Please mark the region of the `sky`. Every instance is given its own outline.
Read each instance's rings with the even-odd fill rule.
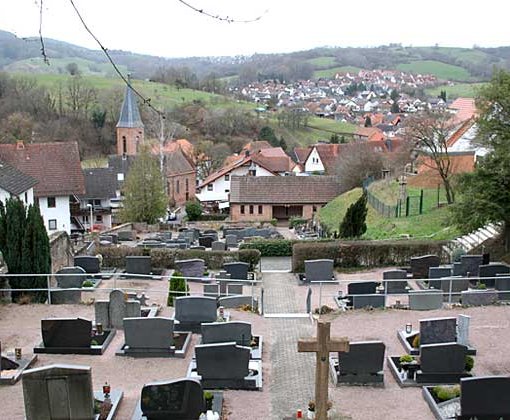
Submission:
[[[228,23],[211,18],[192,10],[177,0],[73,0],[88,26],[106,48],[167,57],[251,55],[257,53],[272,53],[298,51],[324,46],[352,47],[373,46],[400,43],[405,46],[453,46],[470,48],[474,45],[489,47],[510,45],[510,34],[507,21],[510,10],[510,2],[502,0],[486,0],[482,2],[473,0],[384,1],[378,0],[351,1],[341,0],[304,1],[300,0],[187,0],[190,4],[211,14],[241,20],[261,19],[251,23]],[[94,49],[98,46],[83,27],[68,0],[43,0],[42,36]],[[0,29],[15,33],[18,37],[39,36],[39,0],[0,0]]]

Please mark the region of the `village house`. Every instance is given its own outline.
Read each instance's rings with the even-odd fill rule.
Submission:
[[[0,144],[0,160],[9,164],[37,181],[34,187],[34,201],[38,203],[46,227],[49,233],[57,231],[64,231],[70,234],[72,226],[70,205],[79,201],[78,196],[83,195],[85,191],[84,177],[81,168],[78,144],[73,142],[32,143],[26,144],[21,140],[15,144]]]
[[[16,197],[20,200],[27,206],[28,206],[34,203],[34,186],[38,183],[34,178],[23,173],[7,163],[0,161],[0,201],[5,205],[7,199]]]
[[[267,221],[274,219],[281,221],[286,221],[291,217],[310,219],[323,206],[341,193],[337,178],[328,176],[304,177],[267,177],[233,176],[231,182],[230,207],[230,219],[235,222],[248,221]]]

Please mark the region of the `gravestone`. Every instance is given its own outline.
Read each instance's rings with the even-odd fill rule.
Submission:
[[[82,268],[89,274],[95,274],[100,272],[100,261],[98,257],[94,256],[83,255],[81,256],[74,256],[74,265]]]
[[[316,260],[305,260],[305,277],[307,283],[317,281],[333,281],[333,273],[334,261],[330,259],[318,259]]]
[[[24,371],[22,379],[26,420],[55,419],[81,420],[94,418],[94,396],[92,386],[91,368],[86,366],[79,366],[56,364]]]
[[[239,346],[232,342],[228,343],[220,343],[196,345],[195,349],[197,374],[201,376],[201,382],[205,388],[256,388],[255,382],[245,379],[249,374],[249,364],[251,351],[249,347]]]
[[[451,298],[452,301],[459,301],[462,292],[468,289],[470,285],[469,278],[465,277],[460,277],[452,276],[450,277],[443,278],[440,280],[440,287],[443,292],[444,300],[449,302],[450,298],[450,288],[452,293]]]
[[[483,255],[462,255],[461,257],[462,271],[461,275],[465,276],[469,273],[471,277],[479,277],[479,266],[482,265],[483,259]]]
[[[198,238],[199,245],[204,247],[207,248],[211,248],[213,241],[214,243],[214,238],[210,236],[202,236]]]
[[[495,277],[497,277],[495,281],[495,288],[498,292],[498,299],[503,301],[507,301],[510,300],[510,276],[502,275],[498,275]]]
[[[225,238],[226,246],[229,248],[237,248],[238,244],[237,237],[236,235],[226,235]]]
[[[173,336],[174,322],[171,318],[157,317],[148,318],[146,317],[139,317],[135,318],[124,318],[124,325],[125,345],[132,349],[143,349],[147,350],[154,349],[159,350],[164,349],[168,349],[174,344]]]
[[[362,309],[367,307],[372,308],[384,308],[385,304],[386,296],[383,294],[373,294],[369,295],[358,295],[352,296],[352,309]]]
[[[460,419],[469,419],[473,418],[482,419],[490,418],[497,419],[506,419],[510,418],[510,398],[507,397],[510,395],[510,376],[485,376],[487,377],[464,378],[460,380],[461,395],[460,400],[461,414]]]
[[[250,266],[248,263],[242,262],[233,262],[231,263],[224,263],[223,267],[227,273],[231,275],[231,279],[236,280],[248,280],[248,274]]]
[[[56,278],[58,287],[63,289],[70,288],[81,288],[83,283],[86,279],[86,271],[81,267],[66,267],[56,272]],[[81,291],[77,290],[71,290],[69,291],[52,291],[51,296],[51,304],[79,304],[81,301]]]
[[[436,255],[426,255],[418,257],[413,257],[410,259],[410,263],[412,275],[414,279],[424,279],[428,278],[429,270],[430,267],[436,267],[440,265],[440,258]]]
[[[203,287],[203,294],[204,296],[213,297],[218,297],[219,295],[219,285],[217,284],[204,284]]]
[[[429,289],[425,290],[413,290],[409,291],[409,309],[414,310],[428,310],[441,309],[443,305],[443,292],[440,290]]]
[[[438,343],[434,344],[421,345],[420,350],[420,366],[421,370],[417,374],[417,382],[440,383],[453,383],[457,381],[452,379],[470,375],[465,374],[465,370],[467,350],[466,346],[455,343]],[[453,380],[453,382],[448,381]]]
[[[184,331],[201,332],[201,323],[215,322],[217,318],[217,300],[213,297],[188,296],[174,298],[175,310],[174,319],[180,322],[174,326],[180,331]]]
[[[452,317],[444,318],[435,318],[420,320],[420,345],[443,343],[456,342],[457,319]]]
[[[463,264],[459,261],[460,262],[455,262],[453,263],[452,274],[454,276],[464,276],[466,275]]]
[[[406,288],[408,285],[407,280],[399,281],[395,281],[401,279],[407,279],[407,272],[404,270],[389,270],[383,272],[383,280],[393,280],[393,281],[383,281],[384,286],[385,288],[385,292],[389,294],[395,294],[408,293]]]
[[[480,279],[480,282],[484,283],[488,288],[495,288],[495,278],[499,274],[506,274],[510,273],[510,268],[507,264],[501,263],[492,263],[485,265],[479,265],[479,278],[492,277],[489,279]]]
[[[126,268],[126,273],[131,274],[146,275],[150,275],[152,270],[151,263],[151,256],[125,256]]]
[[[175,261],[176,270],[182,273],[184,277],[191,277],[193,282],[193,278],[202,278],[205,271],[205,263],[203,259],[189,259],[187,260],[181,260]]]
[[[457,319],[457,343],[462,345],[469,346],[469,328],[471,316],[462,315],[459,315]]]
[[[136,233],[133,231],[122,231],[122,230],[117,232],[119,242],[120,241],[131,241],[136,239]]]
[[[338,371],[336,377],[338,383],[361,384],[374,384],[383,383],[384,379],[383,369],[385,350],[385,344],[381,341],[367,341],[363,342],[351,342],[349,345],[349,352],[338,352]]]
[[[377,282],[365,281],[358,282],[352,282],[347,285],[347,295],[351,295],[376,294],[378,285],[381,284]]]
[[[214,230],[210,229],[206,230],[204,230],[203,235],[204,236],[210,236],[216,239],[213,240],[218,240],[218,232]]]
[[[44,347],[47,348],[87,348],[91,346],[92,323],[91,321],[81,318],[53,318],[49,319],[41,319],[41,329]]]
[[[231,308],[237,308],[248,305],[251,306],[253,302],[253,309],[256,310],[258,306],[258,302],[256,298],[255,298],[250,295],[237,295],[233,296],[226,296],[218,298],[218,306],[222,306],[226,309]]]
[[[214,241],[211,246],[212,251],[226,251],[226,243],[224,242],[218,241]]]
[[[243,293],[243,284],[240,284],[230,283],[228,284],[227,285],[226,294],[227,296],[231,296],[242,295]]]
[[[117,290],[110,291],[109,299],[108,301],[96,300],[94,305],[95,309],[95,317],[96,323],[101,323],[106,328],[123,329],[123,318],[141,317],[141,304],[139,300],[133,299],[126,299],[127,297],[122,290]]]
[[[496,290],[490,289],[480,289],[482,290],[474,289],[470,289],[461,292],[461,301],[463,305],[470,306],[486,306],[491,305],[497,302],[498,298],[498,294]]]
[[[307,314],[311,314],[312,313],[311,300],[312,294],[312,290],[310,286],[308,288],[306,299],[306,312]]]
[[[197,420],[205,409],[204,393],[200,382],[194,379],[186,378],[169,381],[149,383],[142,388],[141,397],[141,411],[147,420],[161,420],[165,419],[180,420]]]
[[[431,280],[434,279],[438,279],[452,276],[452,266],[439,266],[437,267],[429,267],[429,273],[428,278],[430,279],[428,283],[429,288],[441,289],[441,280]]]
[[[235,285],[239,286],[239,284],[240,283],[236,283],[237,280],[225,279],[218,279],[219,286],[220,290],[220,295],[224,296],[227,295],[227,291],[229,286],[231,285]],[[242,294],[242,287],[241,289],[240,288],[241,292],[236,294]],[[238,292],[239,291],[239,287],[237,287]],[[233,290],[237,289],[235,288],[235,286]],[[240,284],[240,286],[242,286],[242,284]]]
[[[247,322],[235,321],[233,322],[223,322],[203,323],[201,327],[202,337],[202,343],[205,344],[233,342],[241,346],[249,346],[252,338],[251,324]]]

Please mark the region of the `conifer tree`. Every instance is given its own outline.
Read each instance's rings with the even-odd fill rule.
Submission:
[[[349,206],[343,220],[340,225],[339,234],[340,238],[359,238],[366,232],[367,228],[366,224],[367,206],[367,197],[365,191],[360,198],[354,203]]]

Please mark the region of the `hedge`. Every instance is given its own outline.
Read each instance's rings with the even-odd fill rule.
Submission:
[[[153,248],[152,249],[123,246],[117,247],[99,247],[96,252],[103,256],[103,266],[125,269],[125,256],[135,256],[150,255],[152,266],[155,270],[174,269],[176,260],[194,259],[198,258],[204,260],[206,265],[210,269],[218,270],[223,268],[223,264],[228,262],[241,261],[250,263],[252,269],[260,262],[260,252],[253,250],[225,251],[211,251],[193,250],[175,249]]]
[[[292,248],[294,244],[298,242],[297,240],[277,239],[269,239],[265,240],[257,240],[240,244],[240,249],[249,249],[256,250],[260,251],[262,257],[292,256]]]
[[[200,221],[223,221],[227,219],[228,215],[226,214],[203,214],[197,219]]]
[[[310,242],[304,242],[296,243],[293,247],[292,267],[294,272],[304,272],[304,261],[314,259],[333,259],[335,267],[341,268],[352,267],[369,267],[403,265],[409,264],[410,257],[432,254],[437,254],[444,262],[449,258],[442,247],[448,242],[444,241],[346,241],[324,242]]]

